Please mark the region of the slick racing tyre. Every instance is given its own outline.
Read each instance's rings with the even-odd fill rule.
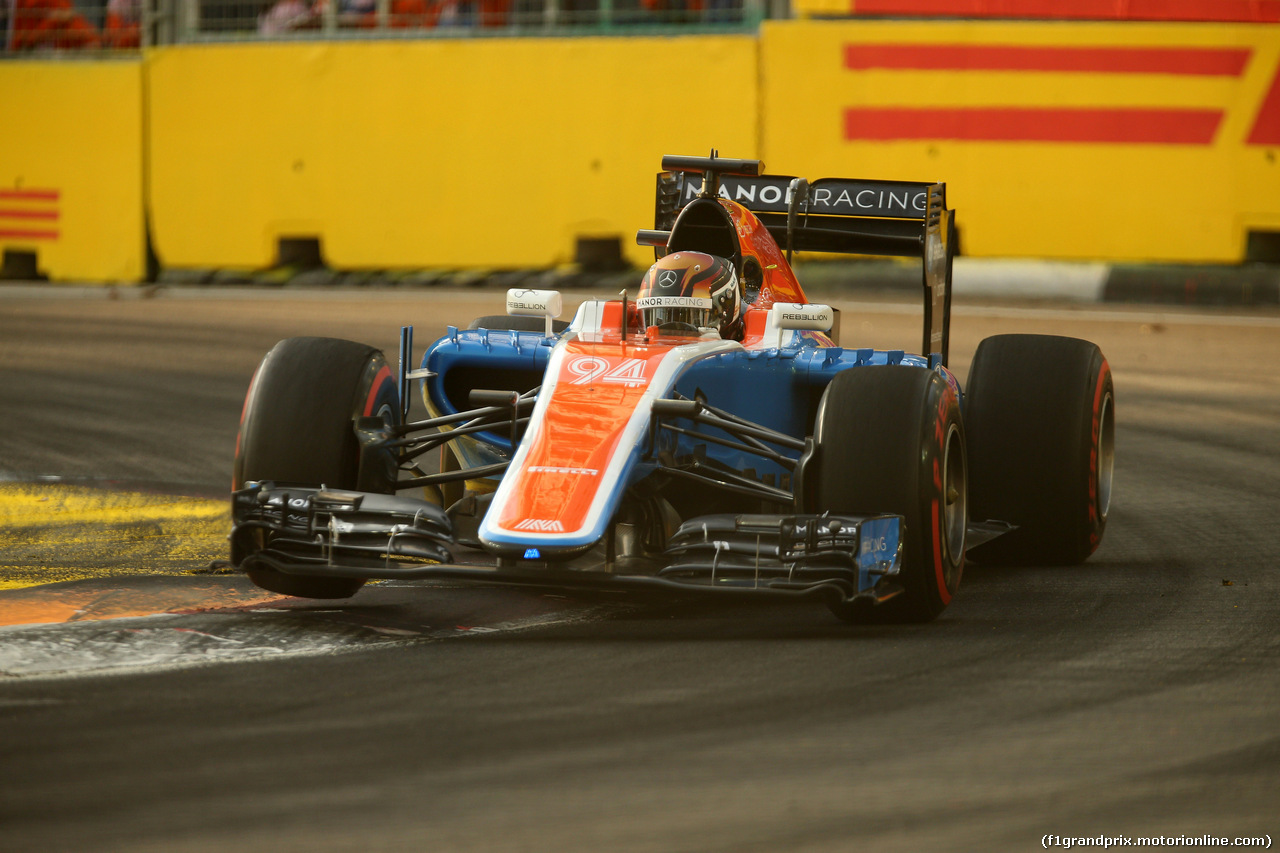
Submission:
[[[282,340],[263,359],[249,387],[237,439],[232,488],[239,489],[248,481],[268,480],[286,484],[343,489],[357,489],[360,450],[354,431],[355,418],[377,416],[391,424],[400,420],[399,391],[382,352],[362,344],[330,338],[300,337]],[[348,598],[361,588],[364,580],[293,575],[255,565],[246,572],[257,586],[282,594],[314,598]],[[233,545],[232,562],[238,564],[243,557]]]
[[[963,569],[967,523],[965,442],[956,390],[939,372],[904,365],[850,368],[834,377],[819,406],[815,429],[818,460],[815,496],[817,511],[856,515],[894,513],[905,517],[901,573],[897,580],[905,591],[878,606],[832,604],[834,614],[847,621],[931,621],[945,609],[958,589]]]
[[[534,316],[508,315],[486,315],[475,319],[466,327],[471,330],[482,329],[497,331],[519,331],[543,333],[545,329],[545,321],[542,317]],[[552,327],[555,334],[563,332],[569,325],[567,321],[553,320]]]
[[[964,409],[971,475],[971,517],[977,520],[1002,520],[1017,525],[1017,529],[972,550],[973,559],[983,563],[1004,564],[1067,565],[1082,562],[1096,549],[1104,534],[1111,501],[1114,459],[1114,391],[1109,365],[1096,344],[1074,338],[1034,335],[1001,335],[980,342],[970,370]]]

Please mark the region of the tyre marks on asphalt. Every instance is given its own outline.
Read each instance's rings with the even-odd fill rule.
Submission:
[[[370,584],[349,600],[337,602],[281,597],[259,590],[242,576],[208,577],[140,576],[126,579],[90,580],[0,592],[0,677],[69,676],[182,667],[214,663],[334,653],[390,645],[521,630],[600,618],[606,608],[515,589],[463,587],[417,582]]]
[[[228,578],[197,578],[158,576],[138,576],[133,578],[91,579],[0,591],[0,627],[98,621],[163,614],[178,614],[263,605],[282,600],[280,596],[256,588],[243,578],[233,585]]]
[[[87,485],[2,483],[0,487],[0,678],[67,676],[172,668],[223,662],[335,653],[379,646],[519,630],[596,618],[606,608],[521,590],[407,581],[369,584],[351,599],[336,602],[284,597],[257,588],[243,574],[209,574],[210,562],[224,557],[229,519],[227,501],[140,491],[114,491]]]

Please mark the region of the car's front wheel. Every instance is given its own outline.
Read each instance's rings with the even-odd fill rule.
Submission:
[[[900,514],[905,520],[901,571],[898,580],[905,591],[875,608],[858,603],[832,605],[835,615],[850,622],[881,618],[914,622],[932,621],[946,608],[957,591],[963,570],[967,524],[967,471],[964,433],[956,391],[940,372],[905,366],[854,367],[835,376],[820,402],[815,429],[818,477],[814,494],[818,511],[846,514]]]
[[[300,337],[281,341],[264,357],[248,389],[237,438],[232,487],[239,490],[248,481],[267,480],[282,484],[355,490],[359,473],[359,447],[354,430],[356,418],[380,417],[389,424],[400,420],[399,391],[383,354],[370,346],[333,338]],[[315,598],[347,598],[360,589],[364,580],[287,574],[252,563],[246,574],[260,587],[283,594]],[[233,543],[231,561],[238,565],[245,556]]]

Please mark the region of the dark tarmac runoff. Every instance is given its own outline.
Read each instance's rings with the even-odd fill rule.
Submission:
[[[231,460],[243,396],[256,363],[278,339],[298,334],[349,337],[395,353],[400,325],[415,324],[419,352],[449,324],[502,311],[502,293],[488,290],[161,288],[144,294],[0,288],[0,851],[725,851],[1019,851],[1081,838],[1280,838],[1280,371],[1280,312],[1276,308],[1089,304],[961,297],[953,319],[953,365],[963,377],[979,339],[1006,331],[1063,334],[1096,340],[1112,364],[1117,406],[1115,493],[1105,541],[1089,562],[1070,568],[968,566],[958,597],[935,623],[910,626],[847,626],[819,606],[644,601],[405,581],[371,584],[350,600],[322,602],[267,594],[225,566]],[[845,346],[910,347],[919,335],[919,306],[893,294],[837,298]]]

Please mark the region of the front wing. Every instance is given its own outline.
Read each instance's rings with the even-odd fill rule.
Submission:
[[[603,541],[590,553],[571,561],[548,561],[533,546],[520,558],[496,557],[457,537],[452,518],[436,504],[410,497],[251,482],[233,494],[232,552],[242,569],[263,567],[288,574],[345,578],[462,580],[543,588],[594,590],[651,590],[669,593],[795,597],[815,596],[834,601],[884,601],[903,591],[897,582],[902,560],[903,519],[896,515],[856,516],[800,514],[773,515],[751,514],[704,516],[688,520],[670,537],[665,552],[646,558],[613,558],[610,541]]]

